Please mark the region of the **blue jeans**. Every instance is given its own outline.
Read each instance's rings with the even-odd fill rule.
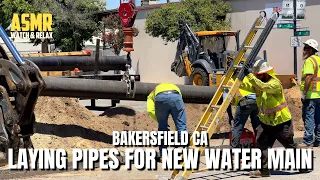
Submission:
[[[231,147],[234,148],[241,148],[240,143],[240,138],[244,129],[244,127],[246,123],[249,116],[250,116],[252,126],[256,135],[256,128],[258,127],[259,123],[259,119],[258,115],[259,111],[256,103],[255,102],[246,106],[242,106],[238,105],[237,106],[234,119],[234,125],[232,129],[232,134]],[[252,99],[251,101],[256,101]]]
[[[155,98],[155,109],[156,115],[158,122],[158,131],[168,131],[168,118],[171,113],[172,117],[177,130],[179,134],[179,138],[181,135],[181,131],[187,131],[186,120],[186,113],[184,103],[182,98],[180,94],[158,94]],[[159,148],[160,156],[162,156],[162,149],[166,147],[162,144]]]
[[[304,124],[305,128],[303,142],[304,143],[307,145],[312,145],[314,140],[313,137],[314,132],[315,134],[315,140],[316,142],[320,142],[320,99],[307,99],[303,101],[302,112],[302,117]]]

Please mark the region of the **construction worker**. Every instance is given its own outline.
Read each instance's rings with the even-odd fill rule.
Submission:
[[[303,140],[303,145],[300,146],[309,147],[313,145],[314,147],[318,147],[320,142],[320,73],[319,69],[320,61],[320,57],[315,54],[318,52],[318,42],[313,39],[309,39],[304,43],[303,54],[304,63],[302,71],[300,89],[302,92],[302,118],[304,122],[305,128]],[[315,141],[313,137],[314,132],[315,134]]]
[[[147,112],[154,120],[158,121],[158,131],[168,131],[168,119],[170,113],[180,137],[182,131],[187,131],[186,120],[186,113],[185,108],[180,89],[176,85],[169,83],[162,83],[157,86],[149,95],[147,99]],[[159,146],[159,150],[160,158],[162,155],[162,149],[166,147],[162,145]]]
[[[252,84],[256,91],[256,99],[259,110],[259,115],[260,123],[257,129],[257,146],[262,152],[262,169],[256,171],[250,172],[250,177],[266,177],[270,176],[270,171],[267,166],[268,166],[268,148],[272,148],[273,145],[276,139],[286,148],[296,148],[297,146],[293,139],[294,133],[293,126],[289,109],[283,92],[283,88],[279,79],[275,76],[274,72],[274,68],[270,66],[268,62],[262,59],[255,62],[253,68],[253,75],[251,68],[245,68],[244,73],[247,77],[250,83]],[[301,172],[306,172],[303,170],[298,170]]]
[[[259,111],[257,106],[256,99],[255,91],[252,85],[246,77],[245,77],[236,94],[234,98],[233,99],[232,104],[236,106],[236,108],[235,117],[233,118],[231,106],[228,107],[227,111],[229,118],[229,123],[231,126],[231,120],[235,121],[234,122],[232,129],[232,134],[231,147],[234,148],[241,148],[240,142],[240,138],[241,136],[248,118],[250,116],[252,126],[254,131],[255,131],[259,124],[259,120],[258,113]],[[229,86],[232,86],[234,82],[233,78],[231,78],[228,83]],[[224,100],[228,91],[227,89],[224,94]]]

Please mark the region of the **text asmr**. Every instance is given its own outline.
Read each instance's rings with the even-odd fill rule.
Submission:
[[[205,132],[193,132],[192,142],[195,147],[189,147],[190,139],[188,132],[182,132],[179,141],[177,140],[179,136],[177,131],[113,131],[113,144],[116,148],[92,149],[73,149],[70,157],[72,162],[72,167],[67,167],[69,157],[65,149],[20,149],[16,156],[12,149],[8,149],[8,159],[9,169],[30,169],[53,170],[67,170],[68,168],[77,169],[93,170],[96,168],[103,170],[119,170],[121,165],[120,158],[121,153],[116,147],[124,147],[123,160],[124,158],[124,168],[130,171],[133,167],[139,170],[157,170],[160,164],[162,169],[167,170],[199,170],[200,161],[210,170],[237,170],[260,169],[262,165],[261,160],[262,153],[260,149],[254,148],[218,148],[210,147],[208,134]],[[268,168],[280,170],[313,169],[313,153],[312,149],[296,149],[272,148],[268,150]],[[156,161],[158,147],[162,144],[169,147],[162,149],[162,164]],[[200,156],[200,152],[199,148],[202,148],[204,156]],[[14,160],[17,159],[16,164]]]

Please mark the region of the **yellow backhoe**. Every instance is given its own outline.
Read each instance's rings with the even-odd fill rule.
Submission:
[[[239,35],[240,31],[206,31],[194,32],[185,21],[179,20],[180,34],[179,40],[177,46],[177,50],[175,59],[171,66],[171,71],[180,77],[187,76],[188,78],[188,84],[199,86],[219,86],[222,78],[228,69],[239,48]],[[290,75],[276,75],[282,81],[284,88],[289,88],[295,85],[296,83],[294,74]],[[228,51],[226,48],[228,39],[232,39],[234,38],[236,42],[236,51]],[[245,62],[247,56],[245,54],[241,62]],[[260,57],[255,58],[260,60]]]

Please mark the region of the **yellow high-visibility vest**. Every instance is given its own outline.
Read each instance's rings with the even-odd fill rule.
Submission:
[[[292,118],[284,95],[283,88],[279,79],[275,75],[273,71],[268,73],[272,78],[268,82],[264,83],[262,82],[252,74],[250,74],[247,76],[249,80],[255,88],[256,92],[256,99],[259,110],[259,117],[260,121],[267,125],[274,126],[281,124],[288,121]]]
[[[250,82],[249,81],[247,77],[245,77],[242,82],[242,83],[239,88],[239,89],[236,93],[236,94],[233,99],[232,102],[233,105],[237,105],[242,98],[246,96],[251,94],[255,94],[255,92],[254,88]],[[229,86],[232,86],[234,82],[234,81],[231,77],[228,83]]]
[[[307,95],[307,99],[309,99],[320,98],[320,72],[319,68],[320,64],[320,57],[316,55],[313,55],[311,56],[305,60],[305,63],[307,63],[311,61],[313,63],[313,75],[311,80],[311,84],[308,90]],[[305,64],[302,70],[301,82],[300,87],[301,91],[304,91],[305,80],[306,74],[307,76],[306,72],[311,72],[312,70],[310,67],[311,66],[305,66]]]

